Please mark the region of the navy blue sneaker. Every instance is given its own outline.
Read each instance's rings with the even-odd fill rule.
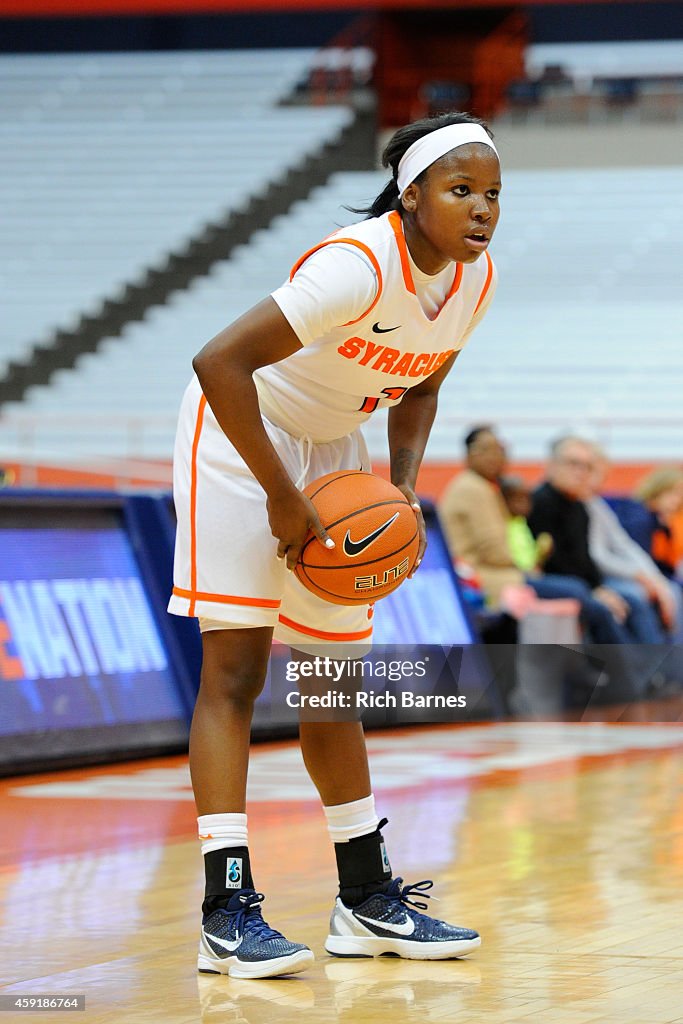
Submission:
[[[431,898],[424,892],[433,886],[433,881],[423,881],[403,888],[403,878],[395,878],[389,883],[385,891],[373,895],[357,907],[349,908],[337,898],[330,922],[330,932],[325,943],[325,949],[332,955],[344,957],[374,957],[386,955],[418,960],[436,960],[459,957],[469,954],[480,946],[482,940],[476,931],[454,926],[420,913],[411,907],[426,909],[428,904],[411,900],[410,896],[418,892],[427,899]]]
[[[197,967],[200,972],[227,975],[238,978],[265,978],[300,972],[313,963],[313,953],[307,946],[289,941],[279,932],[269,927],[262,917],[260,905],[266,897],[252,889],[242,889],[232,895],[225,909],[219,907],[203,918]]]

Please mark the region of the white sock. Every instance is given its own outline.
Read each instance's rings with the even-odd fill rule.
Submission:
[[[202,815],[197,818],[199,838],[202,842],[202,854],[204,855],[212,851],[224,848],[248,846],[247,821],[247,813],[222,813]]]
[[[369,796],[358,800],[342,804],[323,807],[327,820],[328,830],[333,843],[347,842],[352,839],[374,832],[379,824],[379,819],[376,813],[374,795]]]

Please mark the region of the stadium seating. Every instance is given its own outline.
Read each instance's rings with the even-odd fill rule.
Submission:
[[[127,283],[138,282],[148,268],[162,265],[170,252],[179,250],[210,223],[239,211],[336,137],[352,116],[346,108],[275,107],[307,70],[313,50],[273,51],[0,57],[0,193],[3,199],[3,228],[0,244],[0,302],[4,311],[0,328],[0,374],[10,360],[25,358],[35,344],[46,343],[54,329],[74,329],[82,315],[95,315],[104,300],[118,298]]]
[[[678,459],[683,448],[683,423],[680,400],[683,359],[679,326],[683,318],[679,240],[683,218],[683,169],[645,167],[637,169],[515,171],[504,175],[503,214],[491,251],[500,272],[499,295],[445,385],[429,453],[432,459],[450,460],[459,455],[464,424],[481,421],[498,422],[515,458],[543,458],[549,437],[563,430],[582,430],[603,441],[616,459]],[[80,358],[76,370],[58,372],[49,387],[34,389],[21,406],[7,407],[6,444],[21,434],[21,423],[44,415],[55,417],[30,429],[36,452],[170,457],[176,410],[191,371],[191,359],[205,341],[283,281],[290,265],[301,252],[337,226],[357,219],[342,204],[361,205],[375,196],[385,181],[384,173],[340,173],[234,253],[233,258],[216,264],[212,273],[129,327],[120,338],[106,340],[97,353]],[[366,430],[374,455],[386,455],[383,420],[380,413]],[[70,426],[63,414],[76,416]]]
[[[565,123],[575,121],[594,123],[624,119],[628,115],[631,121],[679,121],[683,115],[683,41],[676,39],[610,41],[539,43],[530,45],[525,53],[526,77],[512,83],[507,92],[508,109],[501,119],[516,122],[526,120],[530,123]]]
[[[567,75],[574,77],[605,78],[630,77],[635,78],[680,77],[683,64],[683,41],[671,39],[667,40],[588,42],[537,43],[529,46],[526,53],[526,69],[530,77],[540,76],[548,67],[562,68]]]

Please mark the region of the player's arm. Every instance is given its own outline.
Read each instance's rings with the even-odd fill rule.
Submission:
[[[390,408],[389,417],[389,439],[392,481],[402,490],[407,488],[413,492],[426,445],[436,413],[438,391],[455,362],[459,353],[487,313],[497,289],[498,275],[494,264],[490,261],[491,276],[484,288],[484,293],[460,341],[460,348],[433,374],[407,392],[399,404]]]
[[[286,557],[288,566],[293,569],[309,526],[324,543],[329,540],[311,503],[294,485],[267,434],[261,417],[253,374],[256,369],[285,359],[303,346],[275,301],[269,296],[208,342],[192,362],[203,392],[220,426],[266,492],[269,521],[273,535],[278,539],[278,557]]]
[[[436,372],[414,387],[408,390],[399,404],[389,408],[388,428],[391,480],[405,495],[416,512],[420,533],[420,547],[413,572],[418,568],[426,546],[426,529],[415,490],[418,473],[437,410],[439,388],[459,355],[456,351]]]

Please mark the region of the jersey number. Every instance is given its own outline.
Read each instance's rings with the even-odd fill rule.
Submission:
[[[392,401],[398,401],[404,395],[408,388],[402,387],[390,387],[383,389],[381,395]],[[373,413],[377,408],[381,399],[381,396],[377,397],[366,397],[363,402],[359,410],[365,413]]]

